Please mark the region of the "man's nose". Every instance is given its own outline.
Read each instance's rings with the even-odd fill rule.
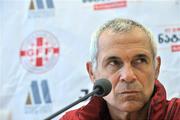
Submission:
[[[120,71],[120,80],[123,81],[128,82],[132,82],[136,80],[137,79],[133,69],[132,66],[128,65],[125,65]]]

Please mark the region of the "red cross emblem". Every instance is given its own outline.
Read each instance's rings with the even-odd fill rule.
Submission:
[[[37,73],[41,73],[47,71],[55,65],[58,59],[60,50],[59,47],[58,41],[56,39],[51,33],[44,31],[39,31],[33,33],[26,39],[22,45],[20,52],[21,63],[22,63],[25,68],[29,71]]]

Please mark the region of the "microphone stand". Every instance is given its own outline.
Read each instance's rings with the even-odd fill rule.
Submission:
[[[96,88],[91,92],[83,97],[79,99],[67,106],[63,108],[55,113],[44,119],[45,120],[50,120],[60,114],[72,107],[81,102],[86,100],[87,99],[91,96],[98,92],[100,89],[101,88],[96,87],[98,88]]]

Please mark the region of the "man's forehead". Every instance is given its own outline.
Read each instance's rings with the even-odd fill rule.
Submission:
[[[102,52],[107,55],[108,54],[114,55],[122,52],[125,53],[133,55],[131,57],[136,55],[137,54],[144,54],[150,56],[153,54],[152,49],[149,38],[147,36],[144,31],[142,31],[139,27],[138,29],[134,29],[130,31],[122,32],[116,32],[110,29],[104,31],[99,38],[98,49],[99,47],[99,53],[102,54]],[[129,51],[131,52],[128,52]]]
[[[117,52],[119,51],[112,51],[114,50],[110,51],[108,51],[105,53],[100,54],[103,55],[101,56],[105,58],[103,59],[114,58],[121,58],[119,59],[123,58],[127,58],[131,59],[139,57],[152,57],[152,55],[150,51],[144,49],[140,50],[141,49],[137,49],[135,50],[127,51],[123,51]]]

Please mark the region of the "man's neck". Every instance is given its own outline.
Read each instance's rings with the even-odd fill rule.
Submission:
[[[112,119],[113,120],[147,120],[148,110],[148,106],[150,105],[145,105],[141,110],[134,112],[123,112],[117,109],[114,109],[111,105],[111,107],[108,105],[110,115]]]

